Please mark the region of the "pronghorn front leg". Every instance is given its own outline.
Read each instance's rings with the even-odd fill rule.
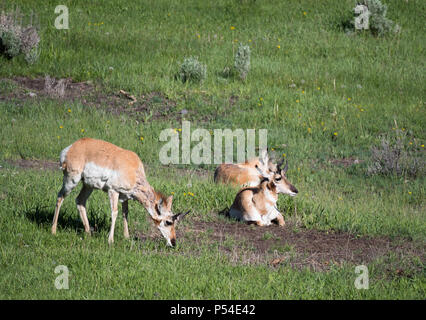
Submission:
[[[118,207],[119,193],[111,189],[108,191],[108,195],[110,200],[111,212],[111,216],[112,218],[110,231],[108,239],[108,243],[111,244],[114,242],[114,232],[115,224],[118,213]]]
[[[129,237],[128,222],[127,217],[128,219],[128,200],[127,200],[122,203],[123,225],[124,229],[124,236],[127,240]]]
[[[285,222],[282,214],[280,213],[279,213],[276,218],[277,221],[279,226],[283,227],[285,226]]]

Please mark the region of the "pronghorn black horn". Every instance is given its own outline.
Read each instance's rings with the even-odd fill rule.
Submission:
[[[176,219],[180,220],[181,219],[191,211],[191,210],[186,211],[188,212],[183,213],[179,213],[173,216],[173,220],[178,220]]]
[[[286,163],[283,169],[283,172],[286,173],[288,169],[288,161],[286,161]]]

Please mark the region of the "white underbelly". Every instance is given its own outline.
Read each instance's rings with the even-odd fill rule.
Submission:
[[[126,185],[120,175],[119,171],[101,167],[93,163],[94,162],[90,162],[85,165],[82,176],[85,185],[87,185],[93,188],[98,189],[105,191],[112,189],[120,193],[120,200],[123,201],[131,198],[132,195],[130,186]]]

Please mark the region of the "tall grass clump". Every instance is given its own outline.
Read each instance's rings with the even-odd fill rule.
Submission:
[[[207,66],[198,61],[199,60],[195,57],[186,57],[181,65],[180,70],[178,74],[178,78],[184,83],[188,81],[195,82],[201,82],[205,80],[207,76]]]

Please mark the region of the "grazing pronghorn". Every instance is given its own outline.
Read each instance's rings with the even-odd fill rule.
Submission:
[[[287,179],[285,175],[288,169],[288,162],[281,171],[278,164],[278,169],[274,174],[272,179],[265,177],[263,179],[257,187],[247,187],[239,191],[229,211],[229,216],[238,220],[241,220],[246,222],[255,223],[260,226],[269,226],[275,219],[280,226],[284,226],[285,222],[283,217],[276,207],[276,203],[278,199],[278,193],[287,194],[294,197],[298,192],[298,191]]]
[[[262,150],[260,157],[249,160],[243,163],[233,164],[222,164],[217,167],[214,174],[214,181],[217,183],[229,183],[235,185],[246,187],[253,187],[259,185],[263,177],[273,177],[274,172],[277,170],[277,165],[272,162],[269,158],[266,150]]]
[[[124,238],[129,238],[128,224],[127,220],[128,214],[128,199],[134,199],[141,203],[149,213],[154,223],[167,241],[168,246],[175,246],[176,241],[175,228],[176,223],[186,214],[172,214],[172,202],[173,196],[166,197],[152,188],[146,179],[143,164],[136,153],[123,149],[108,142],[87,138],[81,138],[63,150],[60,155],[60,166],[64,173],[63,186],[58,194],[52,228],[52,234],[56,234],[57,222],[60,209],[64,199],[77,185],[81,179],[84,184],[76,200],[77,207],[86,232],[90,234],[90,228],[86,212],[86,201],[94,189],[99,189],[108,193],[112,214],[112,219],[108,242],[113,244],[115,223],[118,213],[118,202],[122,201],[122,210],[124,225]]]

